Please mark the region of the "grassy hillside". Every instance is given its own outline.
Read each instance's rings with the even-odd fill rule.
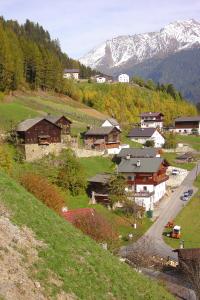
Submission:
[[[107,117],[103,114],[95,110],[88,107],[83,104],[73,100],[69,97],[65,96],[61,96],[48,93],[16,93],[11,97],[5,97],[0,104],[0,129],[8,130],[12,127],[15,127],[19,122],[28,118],[39,116],[44,116],[48,114],[48,113],[57,115],[61,114],[65,115],[73,121],[72,129],[74,133],[78,132],[78,129],[85,129],[87,125],[91,125],[98,126],[101,122],[101,121]]]
[[[45,288],[48,295],[55,296],[61,289],[70,294],[76,295],[78,299],[172,299],[172,297],[165,291],[163,287],[136,273],[126,265],[122,263],[108,252],[104,251],[94,242],[82,234],[27,192],[22,187],[1,172],[0,177],[0,200],[12,213],[12,221],[20,226],[25,225],[32,229],[35,234],[37,239],[44,241],[47,245],[47,247],[39,251],[40,261],[34,264],[33,269],[30,275],[37,278]],[[59,288],[48,279],[52,271],[63,284]]]
[[[198,177],[195,184],[198,188],[199,189],[192,199],[185,207],[180,213],[177,217],[175,221],[177,225],[180,225],[182,229],[181,233],[182,235],[181,239],[184,240],[186,249],[187,248],[199,248],[200,246],[200,234],[199,236],[200,228],[200,217],[199,219],[200,209],[199,203],[200,197],[200,176],[198,176]],[[179,248],[179,240],[172,239],[166,237],[165,239],[166,243],[167,243],[174,248]]]

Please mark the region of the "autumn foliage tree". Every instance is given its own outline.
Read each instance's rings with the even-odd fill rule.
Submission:
[[[31,193],[38,199],[48,206],[50,208],[60,214],[63,207],[65,206],[65,202],[63,197],[57,187],[49,182],[46,178],[42,177],[42,176],[31,173],[26,173],[26,174],[22,176],[20,180],[22,185]]]

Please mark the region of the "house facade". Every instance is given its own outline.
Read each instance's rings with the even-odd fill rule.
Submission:
[[[101,127],[89,129],[84,135],[84,142],[86,149],[91,149],[103,151],[106,150],[108,154],[114,154],[119,152],[120,142],[120,135],[121,131],[118,128],[109,126],[110,127]]]
[[[63,147],[61,140],[61,128],[57,125],[45,118],[36,118],[32,119],[28,119],[20,123],[16,129],[17,143],[20,148],[24,153],[25,157],[27,161],[33,161],[37,159],[40,159],[45,156],[51,153],[59,154]]]
[[[64,71],[63,78],[68,79],[73,79],[78,80],[79,78],[80,70],[78,69],[65,69]]]
[[[140,120],[141,126],[141,128],[157,128],[161,129],[163,128],[164,116],[162,113],[158,112],[145,112],[140,115],[141,122]]]
[[[154,147],[157,148],[162,148],[165,143],[165,139],[163,136],[157,129],[153,128],[133,128],[129,134],[128,135],[129,138],[133,141],[135,141],[139,143],[144,144],[149,140],[154,141]]]
[[[183,134],[188,134],[195,133],[200,134],[200,116],[196,116],[192,117],[182,117],[175,119],[174,130],[176,133]]]
[[[129,192],[131,200],[136,201],[137,204],[144,207],[146,211],[154,209],[154,204],[158,202],[165,195],[166,191],[166,182],[169,178],[166,174],[167,169],[169,165],[163,158],[156,157],[154,158],[132,158],[128,157],[122,160],[118,167],[118,172],[126,178],[127,182],[127,186],[126,190]]]
[[[97,77],[96,80],[97,83],[105,83],[106,82],[106,78],[104,77]]]
[[[129,83],[130,79],[129,75],[125,74],[120,74],[118,77],[118,82],[123,83]]]

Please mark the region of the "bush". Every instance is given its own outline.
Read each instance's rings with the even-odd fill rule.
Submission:
[[[65,206],[65,201],[57,187],[50,183],[49,183],[47,179],[42,177],[42,176],[31,173],[26,173],[28,174],[23,175],[20,180],[22,185],[31,193],[50,208],[60,214],[61,213],[61,209]]]
[[[175,149],[177,145],[177,140],[176,135],[172,132],[165,135],[165,141],[164,148],[169,149]]]
[[[12,170],[12,158],[10,153],[7,148],[2,145],[0,145],[0,169],[6,172],[6,173],[10,174]]]
[[[154,147],[155,144],[153,140],[147,140],[144,145],[146,147]]]
[[[94,214],[91,214],[86,217],[84,216],[80,216],[76,218],[73,224],[85,234],[90,236],[93,239],[98,242],[105,242],[109,243],[109,244],[118,239],[118,232],[114,229],[112,224],[107,221],[101,214],[94,212]]]
[[[77,195],[82,193],[86,187],[87,183],[86,179],[86,175],[83,168],[75,156],[73,152],[69,149],[67,150],[63,150],[61,158],[62,158],[62,162],[59,168],[58,174],[56,182],[57,185],[68,190],[73,194],[71,195]]]

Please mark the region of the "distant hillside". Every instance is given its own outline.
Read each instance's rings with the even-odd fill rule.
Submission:
[[[117,83],[111,84],[93,84],[87,83],[78,84],[74,82],[69,82],[66,88],[65,92],[73,98],[80,102],[84,103],[89,106],[118,119],[122,124],[131,124],[140,120],[139,116],[141,112],[150,111],[161,111],[165,116],[165,125],[173,124],[174,118],[183,115],[188,115],[188,116],[197,114],[195,106],[181,98],[178,93],[173,97],[168,93],[164,91],[155,89],[154,86],[147,88],[139,86],[135,84],[121,84]]]
[[[25,24],[21,25],[16,21],[11,21],[13,20],[5,21],[2,16],[0,19],[0,39],[1,43],[0,52],[0,59],[1,63],[0,74],[1,81],[0,82],[0,91],[6,92],[11,90],[15,90],[19,88],[28,88],[35,89],[40,88],[44,90],[53,90],[59,92],[63,92],[64,86],[63,74],[64,68],[80,68],[80,78],[88,78],[96,72],[87,67],[86,67],[75,60],[69,58],[66,54],[62,52],[58,40],[52,40],[49,33],[39,25],[27,20]]]
[[[67,299],[76,300],[101,299],[109,300],[114,299],[118,300],[125,299],[152,299],[156,300],[165,299],[174,299],[164,289],[161,285],[137,273],[124,263],[119,262],[119,259],[103,249],[88,237],[85,236],[79,231],[44,205],[13,180],[4,174],[0,172],[0,206],[4,205],[8,212],[1,213],[0,220],[4,227],[6,223],[7,241],[11,239],[14,230],[18,233],[9,244],[9,249],[2,246],[8,247],[7,243],[1,244],[1,259],[9,259],[10,263],[12,258],[12,272],[9,273],[12,279],[12,287],[9,291],[15,299],[19,299],[16,295],[21,295],[20,299],[38,299],[38,295],[44,294],[40,299]],[[4,283],[6,274],[9,269],[8,263],[1,264],[0,282]],[[11,283],[5,287],[2,283],[0,286],[0,299],[7,299],[8,291]],[[20,228],[10,226],[7,218],[10,210],[11,213],[10,220]],[[31,250],[28,248],[23,249],[23,244],[31,243],[35,243]],[[42,246],[38,246],[42,242],[34,242],[30,229],[31,229],[37,240],[43,242]],[[27,296],[29,289],[32,289],[29,296]],[[19,231],[23,228],[23,236]],[[38,284],[34,288],[34,282]],[[34,289],[36,294],[33,298]],[[37,251],[33,248],[37,246]],[[26,286],[26,290],[22,289]]]

